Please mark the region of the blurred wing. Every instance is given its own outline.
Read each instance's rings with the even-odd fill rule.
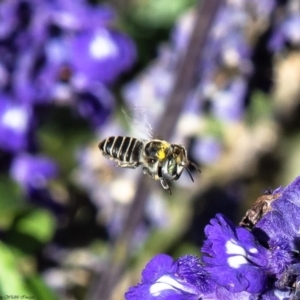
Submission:
[[[152,122],[155,122],[155,118],[153,112],[149,111],[149,110],[142,107],[140,107],[136,106],[126,110],[122,108],[122,111],[126,120],[130,125],[130,133],[135,137],[140,137],[145,139],[149,139],[153,138],[153,131]]]

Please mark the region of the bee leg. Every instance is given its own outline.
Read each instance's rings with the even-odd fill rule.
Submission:
[[[143,167],[143,174],[150,175],[148,176],[153,177],[153,175],[150,170],[146,167]]]
[[[149,174],[147,175],[151,176],[150,170],[148,168],[144,167],[143,170],[144,175],[145,174]]]
[[[135,162],[134,163],[122,162],[118,161],[117,164],[118,167],[126,168],[130,168],[134,169],[138,167],[139,163]]]
[[[164,189],[168,190],[168,191],[171,196],[172,193],[170,188],[166,180],[162,177],[160,177],[160,182],[162,186]]]

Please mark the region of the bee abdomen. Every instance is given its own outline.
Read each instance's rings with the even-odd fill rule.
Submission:
[[[115,136],[117,137],[110,137],[100,142],[99,145],[100,150],[106,155],[111,157],[113,159],[120,160],[118,161],[131,163],[140,161],[140,151],[142,146],[142,142],[135,138],[127,137]]]

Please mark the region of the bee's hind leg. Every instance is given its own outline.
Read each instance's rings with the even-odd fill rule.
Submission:
[[[139,165],[140,164],[136,162],[132,163],[118,161],[117,164],[118,167],[126,168],[130,168],[134,169],[138,167]]]

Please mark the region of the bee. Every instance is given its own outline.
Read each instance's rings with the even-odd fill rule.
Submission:
[[[253,228],[260,219],[268,212],[272,210],[271,203],[278,198],[279,198],[280,194],[276,193],[277,194],[273,194],[268,191],[267,190],[267,194],[265,194],[257,199],[252,206],[246,213],[246,214],[243,218],[239,224],[241,226],[250,229],[248,230],[252,230]]]
[[[185,168],[188,172],[192,181],[194,181],[188,166],[193,166],[200,172],[201,172],[196,164],[188,160],[187,156],[187,152],[184,146],[176,144],[172,144],[162,139],[158,139],[146,140],[123,136],[113,136],[102,140],[99,144],[99,149],[106,158],[116,161],[118,166],[124,168],[132,168],[134,169],[141,165],[143,166],[143,173],[148,175],[154,179],[159,180],[163,188],[168,190],[171,195],[171,190],[168,181],[178,180]]]

